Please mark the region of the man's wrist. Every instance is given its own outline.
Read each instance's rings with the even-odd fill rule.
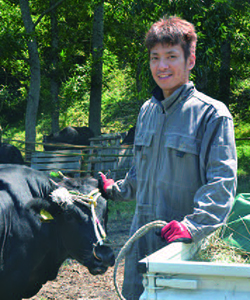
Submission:
[[[109,185],[106,189],[106,193],[109,199],[114,200],[113,193],[113,185]]]

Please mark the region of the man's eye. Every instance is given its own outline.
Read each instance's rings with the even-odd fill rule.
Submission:
[[[151,60],[157,60],[159,58],[155,57],[151,57]]]

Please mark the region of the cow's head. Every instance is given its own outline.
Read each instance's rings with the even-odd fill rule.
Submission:
[[[62,242],[69,256],[75,259],[89,269],[90,273],[94,275],[99,274],[103,274],[109,266],[113,266],[115,261],[114,253],[108,245],[105,236],[102,230],[105,231],[107,220],[107,201],[98,193],[98,189],[92,196],[89,194],[97,188],[97,181],[90,177],[82,179],[70,179],[66,178],[56,187],[51,196],[52,203],[51,208],[48,209],[53,218],[54,216],[59,229]],[[84,198],[80,197],[85,194]],[[79,191],[81,195],[77,194]]]

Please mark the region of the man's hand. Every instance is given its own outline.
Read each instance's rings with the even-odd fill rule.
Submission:
[[[98,177],[98,188],[99,188],[101,193],[104,198],[108,198],[107,188],[113,185],[114,184],[114,180],[110,178],[109,180],[102,172],[99,172],[98,175],[99,179]]]
[[[174,220],[170,222],[161,229],[161,237],[165,239],[168,243],[177,242],[191,243],[192,241],[192,237],[189,232],[185,225],[177,221]]]

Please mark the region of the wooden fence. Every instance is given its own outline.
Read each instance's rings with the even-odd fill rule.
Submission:
[[[76,146],[63,143],[57,144],[47,143],[46,145],[59,147],[62,147],[62,151],[66,147],[71,147],[72,149],[68,154],[71,158],[72,155],[81,157],[81,168],[73,171],[83,176],[87,173],[97,178],[97,174],[100,170],[104,173],[109,172],[112,178],[116,180],[124,178],[131,166],[133,157],[132,150],[133,146],[124,146],[120,145],[121,138],[119,134],[113,135],[103,135],[99,137],[91,139],[90,146]],[[27,157],[37,157],[41,156],[40,153],[44,156],[48,157],[56,153],[53,151],[44,151],[43,149],[44,143],[35,143],[35,152],[29,154]],[[22,153],[23,157],[26,157],[27,153],[25,153],[25,142],[18,140],[5,139],[2,141],[16,146]],[[31,166],[31,160],[29,159],[24,161],[26,165]],[[44,168],[50,169],[49,166],[44,166]],[[61,156],[59,149],[57,154]],[[64,153],[63,156],[68,155]],[[34,160],[33,162],[33,168],[34,166]]]
[[[110,172],[112,178],[116,180],[124,178],[124,177],[130,168],[132,164],[133,157],[132,150],[132,146],[124,146],[120,145],[121,138],[119,134],[115,134],[111,135],[103,135],[97,138],[92,138],[89,146],[76,146],[68,144],[55,144],[49,143],[45,145],[53,146],[62,147],[62,149],[70,146],[73,152],[68,155],[79,155],[81,158],[81,165],[80,170],[73,170],[82,176],[87,173],[97,178],[97,174],[100,170],[104,173]],[[9,143],[16,146],[21,152],[24,158],[28,153],[25,153],[25,142],[20,140],[3,139],[3,142]],[[44,153],[43,147],[44,145],[43,143],[35,143],[35,153]],[[246,140],[250,140],[250,136],[245,138],[235,138],[236,141]],[[31,160],[25,160],[26,165],[31,166]],[[35,154],[29,153],[28,158]],[[52,152],[46,152],[49,153],[54,153]]]

